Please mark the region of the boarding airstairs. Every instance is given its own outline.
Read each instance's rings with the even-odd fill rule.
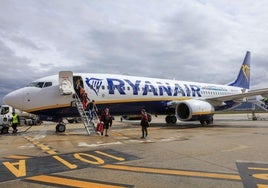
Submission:
[[[254,103],[252,104],[255,105],[268,112],[268,104],[261,100],[259,100]]]
[[[63,95],[73,95],[74,102],[73,100],[72,103],[71,103],[73,107],[76,107],[81,117],[86,130],[88,134],[88,135],[92,134],[96,132],[95,129],[94,122],[89,120],[89,118],[85,111],[83,107],[83,105],[78,95],[75,93],[73,83],[73,73],[70,71],[60,71],[59,74],[59,84],[60,94]]]
[[[264,118],[256,115],[256,107],[258,107],[263,110],[267,112],[268,112],[268,104],[261,100],[258,100],[252,103],[252,116],[248,118],[250,119],[255,120],[267,120]]]
[[[75,101],[74,99],[75,105],[81,117],[86,130],[88,134],[89,135],[90,135],[96,132],[95,130],[95,126],[93,121],[90,121],[88,116],[83,107],[83,105],[81,101],[77,95],[76,93],[75,96]]]

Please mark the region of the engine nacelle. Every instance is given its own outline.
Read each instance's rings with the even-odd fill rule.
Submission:
[[[201,120],[201,121],[208,118],[209,117],[213,116],[215,110],[213,106],[209,103],[208,102],[199,100],[192,99],[190,100],[183,101],[177,104],[175,114],[176,112],[176,116],[179,120],[184,121]]]

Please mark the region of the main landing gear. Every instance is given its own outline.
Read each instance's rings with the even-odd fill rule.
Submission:
[[[210,117],[206,119],[201,119],[200,121],[201,125],[206,125],[204,124],[208,125],[213,124],[213,119],[214,121],[213,117]]]
[[[213,117],[203,117],[199,120],[202,125],[208,125],[213,124]],[[167,115],[165,119],[166,123],[171,124],[169,123],[173,124],[176,124],[177,120],[177,117],[174,115]]]
[[[177,119],[175,115],[168,115],[168,117],[167,115],[165,119],[166,123],[170,124],[169,123],[175,124],[177,121]]]

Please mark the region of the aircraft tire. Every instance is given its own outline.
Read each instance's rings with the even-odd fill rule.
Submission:
[[[3,127],[1,131],[1,134],[7,134],[9,129],[8,127]]]
[[[213,117],[212,117],[208,119],[207,118],[206,123],[207,125],[212,124],[213,124]]]
[[[176,116],[175,115],[171,115],[173,116],[170,116],[170,121],[172,124],[176,124],[177,120]]]
[[[168,125],[171,121],[171,116],[169,115],[167,116],[166,116],[165,120]]]
[[[205,121],[204,120],[200,120],[201,125],[204,125],[205,123]]]
[[[67,119],[68,123],[74,123],[74,119]]]
[[[56,132],[62,133],[60,132],[65,132],[66,128],[65,124],[58,123],[60,124],[57,124],[56,128]]]

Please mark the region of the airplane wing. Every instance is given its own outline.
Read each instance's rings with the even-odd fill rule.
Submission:
[[[267,96],[268,92],[268,88],[263,88],[265,89],[252,90],[248,92],[239,94],[236,94],[223,96],[208,98],[205,100],[212,103],[212,104],[216,102],[222,102],[230,100],[238,101],[242,101],[245,97],[249,97],[254,96],[266,94]]]
[[[252,90],[248,92],[238,94],[234,94],[230,95],[220,96],[208,98],[201,98],[197,100],[207,101],[214,106],[219,106],[221,105],[226,101],[232,100],[236,102],[243,102],[243,99],[246,97],[248,97],[260,95],[268,95],[268,88],[263,88],[265,89]],[[173,108],[175,108],[178,103],[182,102],[182,100],[176,101],[178,100],[174,100],[167,103],[167,106]]]

